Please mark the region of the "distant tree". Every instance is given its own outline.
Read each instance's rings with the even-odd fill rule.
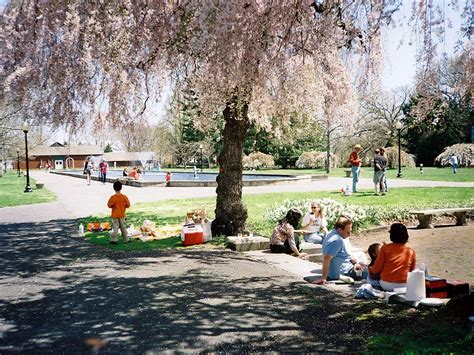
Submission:
[[[417,91],[403,108],[406,127],[403,132],[403,137],[409,152],[417,156],[418,162],[430,166],[434,164],[436,156],[442,153],[445,147],[458,143],[470,143],[470,129],[474,124],[474,110],[472,104],[472,86],[463,85],[465,64],[460,58],[440,61],[439,67],[418,78],[422,83],[417,87]]]
[[[371,151],[377,147],[389,147],[397,144],[397,136],[396,123],[404,118],[403,108],[410,96],[408,89],[404,88],[397,88],[390,91],[385,91],[381,90],[371,95],[366,96],[361,99],[361,115],[363,122],[360,127],[360,134],[362,139],[359,143]]]
[[[105,146],[104,151],[104,153],[108,153],[113,152],[113,151],[112,147],[110,143],[109,143]]]

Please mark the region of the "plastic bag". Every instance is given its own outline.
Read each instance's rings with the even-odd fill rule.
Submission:
[[[360,299],[381,299],[385,297],[385,295],[383,291],[381,291],[374,289],[371,285],[367,283],[358,288],[356,292],[355,298]]]

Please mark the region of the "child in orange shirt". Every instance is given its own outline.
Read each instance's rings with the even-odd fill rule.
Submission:
[[[125,213],[126,209],[130,207],[130,203],[127,196],[121,193],[122,185],[121,181],[115,181],[113,185],[114,191],[115,189],[115,194],[111,196],[107,204],[112,210],[111,216],[112,218],[112,231],[110,235],[111,238],[110,243],[115,244],[118,242],[117,237],[119,227],[125,243],[129,242],[129,240],[125,222]]]

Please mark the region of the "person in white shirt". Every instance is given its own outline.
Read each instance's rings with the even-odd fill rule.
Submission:
[[[304,236],[304,240],[307,242],[317,244],[322,244],[324,237],[328,232],[327,225],[327,221],[324,216],[323,211],[319,203],[313,202],[311,204],[311,212],[304,216],[302,224]]]
[[[458,173],[457,172],[458,161],[457,157],[454,153],[450,156],[449,161],[452,167],[453,173],[454,174]]]

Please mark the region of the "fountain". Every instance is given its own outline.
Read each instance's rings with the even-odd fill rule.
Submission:
[[[90,156],[91,160],[92,164],[93,162],[94,169],[98,169],[99,165],[103,158],[103,155],[98,155],[100,156]]]
[[[135,160],[139,161],[141,164],[142,168],[142,172],[145,173],[147,161],[153,161],[155,156],[156,155],[152,152],[136,152],[135,155]]]

